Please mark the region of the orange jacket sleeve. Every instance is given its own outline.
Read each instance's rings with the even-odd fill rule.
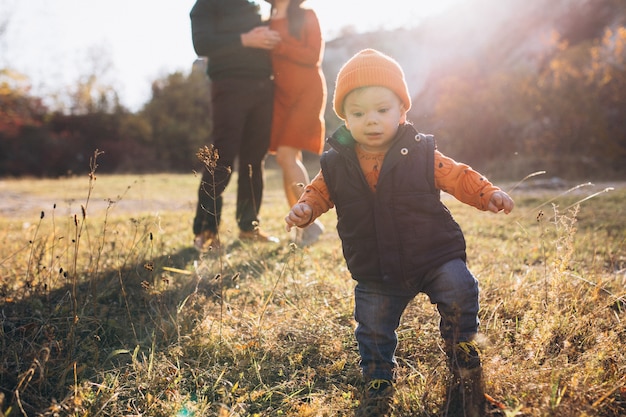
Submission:
[[[435,182],[435,186],[439,189],[453,196],[460,201],[484,211],[486,210],[492,194],[500,188],[495,186],[479,173],[475,171],[469,166],[445,156],[436,150],[435,153],[435,170],[434,174]]]
[[[309,224],[324,213],[334,207],[334,205],[330,198],[329,192],[321,170],[313,179],[310,184],[305,187],[304,191],[299,200],[298,203],[304,203],[312,207],[313,213]]]

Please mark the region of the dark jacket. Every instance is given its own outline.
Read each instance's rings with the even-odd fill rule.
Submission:
[[[212,80],[216,80],[228,78],[241,78],[264,79],[268,78],[272,75],[270,55],[268,51],[256,48],[247,48],[242,45],[240,35],[254,28],[263,24],[260,15],[259,6],[247,0],[197,0],[190,13],[193,45],[196,53],[200,56],[208,57],[207,73]]]
[[[375,193],[371,190],[361,169],[354,149],[355,141],[345,127],[341,127],[327,141],[331,148],[321,156],[321,167],[331,198],[335,205],[338,218],[337,229],[343,245],[343,253],[353,278],[358,281],[381,281],[391,283],[420,281],[427,271],[455,258],[465,259],[465,241],[461,230],[446,207],[440,202],[440,193],[434,183],[434,160],[435,142],[431,135],[418,134],[410,124],[401,126],[392,145],[384,158]]]

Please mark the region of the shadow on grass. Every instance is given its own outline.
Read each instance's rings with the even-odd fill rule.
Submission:
[[[65,284],[50,290],[44,285],[24,284],[20,295],[0,293],[1,342],[0,347],[0,411],[18,408],[26,415],[33,415],[49,408],[52,402],[63,399],[73,387],[101,372],[128,364],[138,355],[174,344],[192,323],[182,323],[177,317],[182,304],[191,296],[200,293],[218,303],[223,286],[231,286],[234,280],[208,278],[215,260],[209,256],[200,258],[195,248],[184,248],[175,253],[128,263],[120,268],[112,268],[96,273],[77,273],[86,277],[73,280],[66,271],[60,270],[59,275]],[[196,271],[187,268],[195,263]]]

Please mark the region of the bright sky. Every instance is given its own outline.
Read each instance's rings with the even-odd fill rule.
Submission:
[[[196,57],[191,42],[189,12],[196,0],[0,0],[0,68],[9,67],[28,76],[33,87],[33,93],[44,97],[75,83],[80,76],[92,73],[94,67],[99,69],[98,73],[105,84],[113,86],[120,96],[122,103],[132,110],[137,110],[150,98],[150,82],[176,71],[188,72]],[[305,4],[316,11],[327,40],[333,39],[346,25],[361,31],[412,25],[430,15],[441,12],[451,5],[469,0],[308,0]],[[258,0],[266,11],[269,7],[265,1]],[[2,24],[7,24],[6,30],[2,34]]]

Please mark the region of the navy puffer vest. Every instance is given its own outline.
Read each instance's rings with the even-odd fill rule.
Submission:
[[[434,183],[434,161],[435,141],[431,135],[418,134],[411,125],[407,124],[400,127],[392,146],[386,155],[381,169],[376,192],[372,192],[359,165],[354,148],[355,142],[348,130],[343,125],[327,141],[331,148],[321,156],[321,168],[338,216],[337,229],[343,245],[343,253],[353,278],[358,281],[377,281],[391,284],[403,282],[418,283],[427,271],[455,258],[466,259],[465,241],[460,227],[440,200],[440,193]]]

